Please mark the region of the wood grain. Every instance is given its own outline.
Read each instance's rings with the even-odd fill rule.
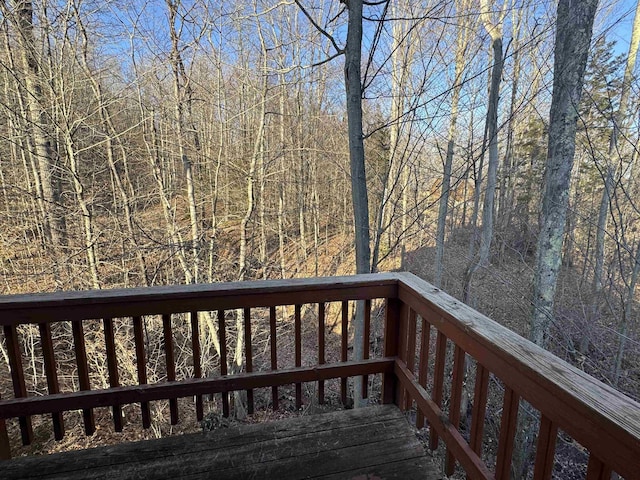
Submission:
[[[105,340],[105,350],[107,362],[109,378],[109,383],[112,388],[120,386],[115,343],[113,321],[110,317],[103,320],[103,325]],[[123,428],[121,407],[118,403],[111,406],[114,424],[114,428],[116,432],[121,432]]]
[[[434,325],[534,407],[541,412],[622,476],[633,478],[640,469],[640,404],[502,326],[417,277],[406,273],[398,273],[400,299],[407,303],[421,315],[433,318]]]
[[[439,478],[425,457],[424,452],[400,412],[392,406],[380,406],[297,418],[258,425],[246,425],[203,434],[193,434],[55,455],[47,457],[21,459],[10,463],[3,476],[5,480],[44,478],[73,480],[81,478],[108,479],[212,478],[220,479],[253,478],[299,479],[304,478],[360,478],[392,478],[433,480]]]
[[[348,377],[365,374],[381,374],[393,372],[393,357],[355,362],[349,362],[300,368],[282,369],[275,372],[261,372],[248,374],[230,375],[218,378],[187,379],[170,383],[144,384],[99,390],[84,391],[36,397],[8,399],[0,400],[0,418],[12,418],[20,416],[47,413],[54,411],[66,411],[84,408],[95,408],[118,404],[143,403],[170,398],[181,398],[207,394],[224,393],[232,391],[260,388],[298,383],[322,381],[346,376]]]
[[[359,300],[396,297],[398,292],[397,273],[336,277],[199,284],[164,286],[140,288],[61,292],[39,294],[5,295],[0,297],[0,325],[16,325],[24,323],[53,322],[68,320],[79,320],[109,317],[113,318],[174,313],[186,313],[194,310],[203,311],[226,310],[249,307],[263,307],[348,300]]]
[[[83,326],[81,321],[74,321],[72,324],[72,329],[74,341],[74,349],[78,374],[79,385],[81,390],[90,390],[89,371],[87,361],[85,342]],[[93,411],[90,409],[83,409],[83,420],[85,428],[85,434],[89,436],[95,432],[95,423]]]

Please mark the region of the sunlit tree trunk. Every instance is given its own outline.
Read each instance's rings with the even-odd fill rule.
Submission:
[[[446,220],[448,211],[455,140],[456,140],[456,128],[458,116],[458,107],[462,85],[462,76],[466,62],[466,57],[468,42],[468,24],[466,20],[467,5],[465,0],[459,0],[457,4],[457,14],[461,19],[456,45],[454,78],[452,87],[451,108],[449,123],[447,146],[439,204],[437,224],[436,240],[435,275],[434,283],[438,287],[442,287],[443,267]]]
[[[533,290],[533,308],[530,324],[530,339],[539,345],[546,345],[549,326],[554,315],[554,302],[558,275],[561,263],[562,246],[565,226],[571,173],[574,159],[577,122],[584,75],[598,0],[586,0],[582,2],[573,2],[569,0],[559,0],[557,18],[552,101],[550,115],[548,149],[545,171],[539,234],[537,248]]]

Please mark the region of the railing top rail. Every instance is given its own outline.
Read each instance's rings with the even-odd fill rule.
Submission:
[[[369,299],[397,296],[397,275],[392,273],[351,276],[221,283],[148,287],[142,288],[74,291],[0,296],[0,325],[16,325],[21,323],[121,317],[184,312],[199,310],[210,310],[252,307],[262,307],[331,301]]]
[[[623,461],[630,465],[637,464],[640,450],[640,404],[625,395],[566,362],[412,274],[399,273],[399,297],[415,310],[497,376],[531,404],[591,451],[599,454],[601,459],[617,466]]]

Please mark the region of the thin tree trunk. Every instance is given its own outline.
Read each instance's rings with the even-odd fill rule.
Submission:
[[[66,227],[64,213],[60,205],[59,193],[54,178],[55,162],[53,156],[50,134],[49,116],[46,110],[41,78],[40,65],[37,54],[33,22],[33,7],[31,1],[15,1],[15,25],[18,33],[17,37],[22,57],[24,72],[24,84],[26,96],[26,109],[30,125],[30,134],[33,140],[33,156],[36,160],[42,193],[44,210],[47,218],[46,225],[49,229],[48,235],[51,240],[52,253],[51,257],[54,265],[54,275],[59,288],[61,286],[56,259],[66,242]]]
[[[362,109],[361,58],[363,28],[362,23],[362,14],[363,4],[362,0],[350,0],[348,4],[349,14],[344,73],[346,91],[350,164],[355,233],[356,273],[360,274],[370,272],[370,243],[368,195],[365,168],[365,156],[363,140]],[[354,326],[354,361],[363,359],[364,309],[364,302],[360,300],[357,304]],[[362,397],[361,382],[354,383],[354,404],[359,407],[362,403]]]
[[[628,325],[631,319],[632,315],[634,301],[635,291],[640,273],[640,242],[638,242],[634,259],[634,264],[631,277],[626,296],[623,314],[620,320],[618,329],[619,337],[619,342],[614,361],[613,375],[612,382],[613,386],[617,388],[619,383],[622,367],[622,363],[626,347],[628,332]]]
[[[191,235],[192,271],[192,282],[197,283],[199,279],[199,244],[200,240],[192,161],[187,153],[184,126],[184,115],[185,103],[190,102],[190,96],[184,84],[186,80],[184,76],[184,66],[179,46],[180,39],[176,27],[179,2],[171,0],[166,0],[168,11],[169,27],[172,47],[170,59],[173,76],[174,98],[174,111],[176,124],[179,155],[183,165],[186,182],[186,189],[189,214]],[[187,101],[183,100],[187,95]]]
[[[455,58],[455,70],[452,90],[451,111],[449,125],[447,147],[439,204],[436,237],[435,276],[434,282],[437,287],[442,287],[442,280],[444,268],[444,250],[446,221],[449,203],[451,179],[458,112],[458,106],[462,85],[462,76],[465,64],[465,56],[468,44],[468,22],[461,20],[457,38]],[[466,18],[466,2],[457,1],[457,14],[461,19]]]

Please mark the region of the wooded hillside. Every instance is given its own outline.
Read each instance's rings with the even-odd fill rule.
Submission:
[[[522,0],[387,1],[256,0],[237,2],[179,1],[9,0],[0,2],[0,212],[0,263],[3,294],[359,273],[408,268],[637,399],[640,382],[636,284],[640,266],[638,151],[640,101],[636,70],[640,16],[633,1],[600,1],[591,38],[584,36],[588,53],[584,77],[579,79],[576,113],[575,154],[565,173],[565,194],[543,186],[558,173],[548,173],[552,103],[555,99],[559,44],[557,25],[573,26],[573,11],[563,14],[555,2]],[[539,217],[566,200],[557,248],[562,257],[555,303],[534,302],[533,287],[540,287]],[[546,330],[539,338],[528,322],[537,315]],[[356,129],[359,102],[363,134]],[[577,56],[567,49],[566,62]]]

